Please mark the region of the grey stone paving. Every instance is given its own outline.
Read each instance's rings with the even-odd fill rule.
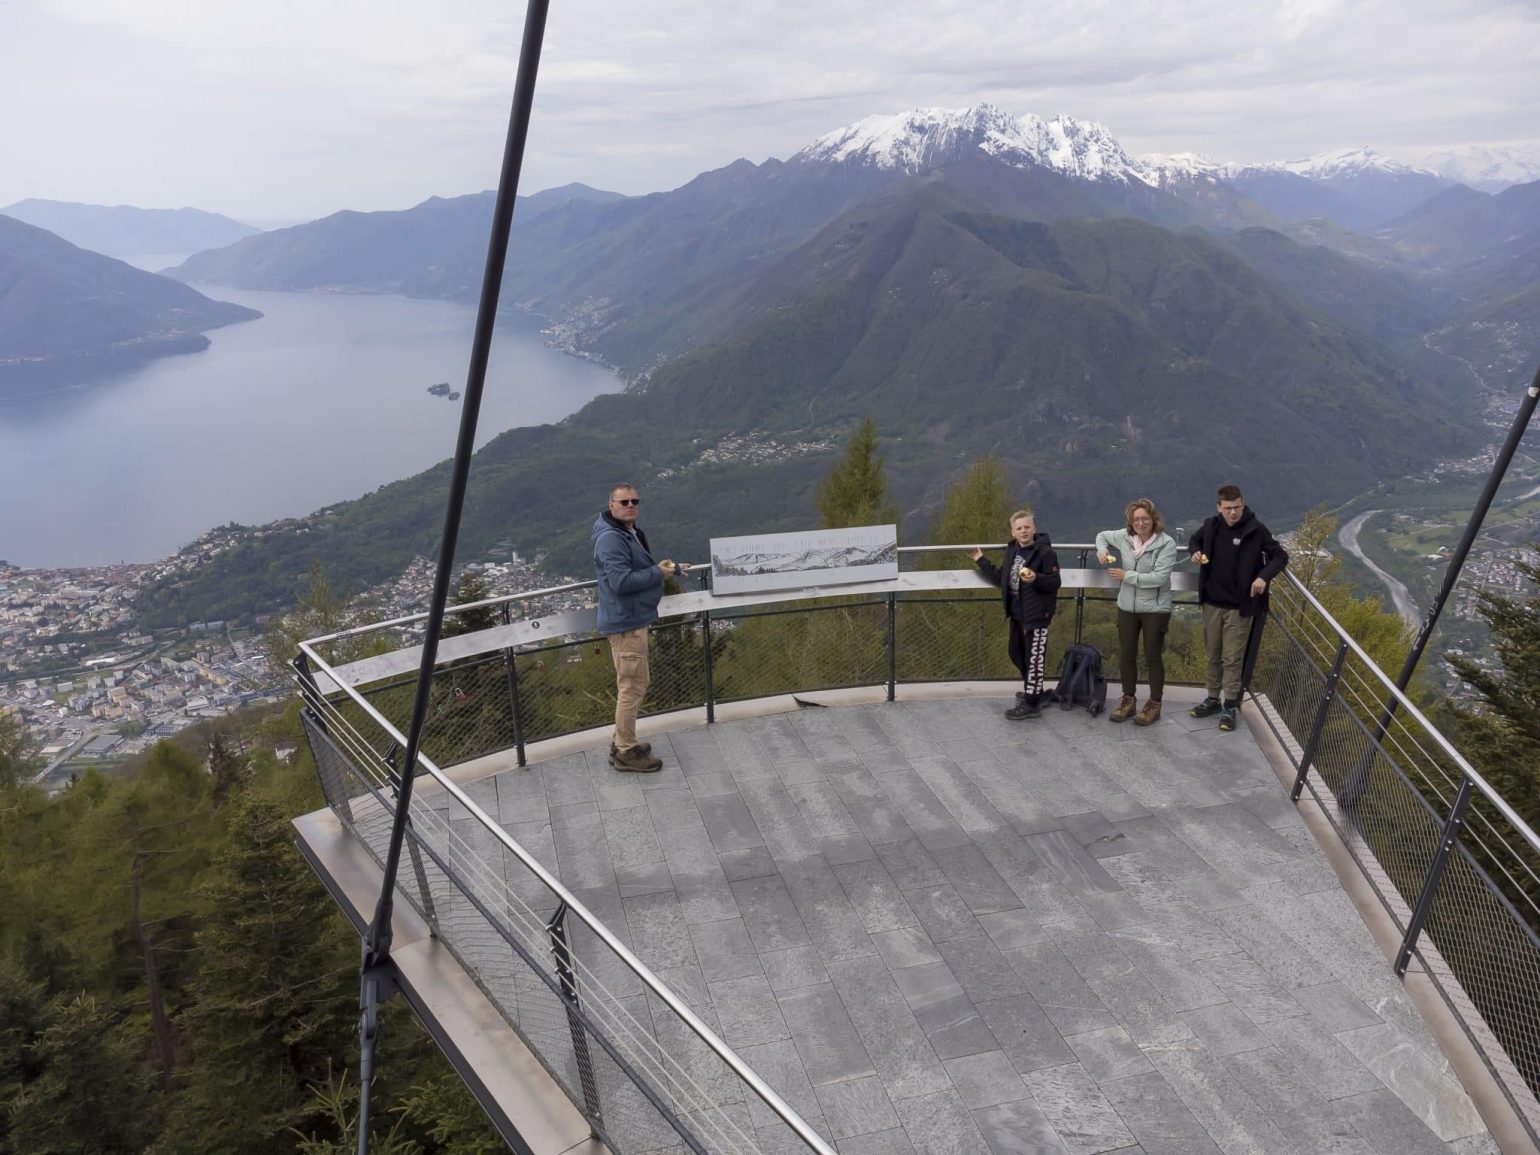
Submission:
[[[1494,1150],[1478,1116],[1250,737],[1186,718],[1186,700],[1171,695],[1165,720],[1147,730],[1052,708],[1040,722],[1008,722],[1003,698],[970,698],[817,708],[653,735],[663,772],[625,776],[607,768],[603,745],[475,783],[472,794],[570,887],[655,971],[690,988],[680,993],[842,1153],[954,1153],[1385,1153]],[[757,1102],[746,1115],[764,1151],[799,1150],[788,1130]]]

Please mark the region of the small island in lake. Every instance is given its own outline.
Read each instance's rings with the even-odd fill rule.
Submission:
[[[461,395],[458,391],[452,391],[448,382],[441,382],[427,387],[427,392],[432,395],[445,397],[451,401],[457,401]]]

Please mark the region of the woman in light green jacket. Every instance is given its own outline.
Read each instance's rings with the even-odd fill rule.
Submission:
[[[1122,694],[1120,705],[1109,714],[1110,721],[1122,722],[1133,716],[1135,723],[1144,727],[1160,719],[1164,681],[1163,647],[1172,612],[1171,573],[1177,558],[1176,542],[1164,532],[1161,516],[1151,500],[1141,497],[1125,507],[1125,528],[1099,532],[1096,539],[1097,557],[1119,584],[1117,620]],[[1136,715],[1137,651],[1141,635],[1148,667],[1150,698]]]

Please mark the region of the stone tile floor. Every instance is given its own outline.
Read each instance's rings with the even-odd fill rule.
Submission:
[[[970,697],[806,709],[652,735],[666,768],[655,775],[622,775],[606,766],[606,744],[472,782],[467,791],[590,907],[807,1120],[846,1155],[1051,1152],[1174,1155],[1253,1152],[1345,1155],[1496,1152],[1495,1144],[1251,737],[1186,717],[1192,695],[1170,692],[1166,718],[1147,730],[1052,708],[1035,723],[1005,720],[1006,698]],[[789,1133],[756,1104],[751,1119],[764,1150],[792,1150]]]

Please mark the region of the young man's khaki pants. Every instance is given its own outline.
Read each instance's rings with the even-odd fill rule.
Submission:
[[[1225,609],[1204,603],[1202,611],[1206,657],[1206,682],[1208,695],[1229,702],[1239,701],[1244,659],[1253,619],[1243,617],[1239,609]]]
[[[624,752],[638,745],[636,730],[636,720],[650,681],[648,653],[648,628],[644,627],[608,636],[616,675],[617,689],[614,742],[617,751]]]

